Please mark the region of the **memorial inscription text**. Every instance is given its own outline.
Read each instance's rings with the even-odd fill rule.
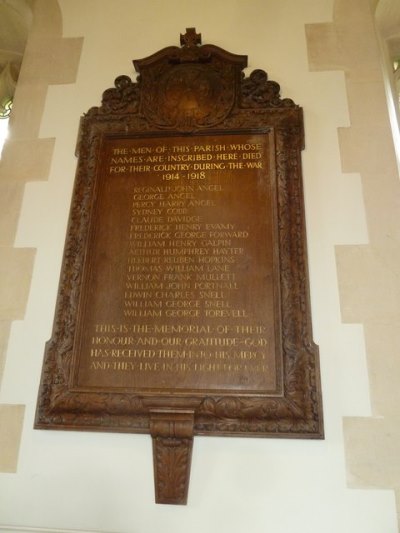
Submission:
[[[270,134],[261,134],[110,138],[103,139],[99,181],[93,215],[99,222],[90,235],[92,245],[83,283],[85,298],[81,301],[79,327],[74,349],[76,365],[74,387],[82,389],[104,386],[139,390],[170,389],[185,391],[209,390],[262,392],[278,390],[280,354],[276,315],[278,299],[276,278],[277,264],[274,229],[276,216],[275,178]]]

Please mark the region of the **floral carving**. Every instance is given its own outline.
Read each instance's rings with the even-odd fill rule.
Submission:
[[[268,76],[265,71],[258,69],[252,72],[248,78],[243,76],[241,86],[241,107],[291,107],[295,105],[291,99],[280,99],[280,87],[278,83],[273,81],[268,80]]]
[[[156,498],[159,503],[185,503],[187,498],[188,482],[188,478],[190,470],[192,443],[192,439],[182,439],[170,437],[166,438],[158,437],[153,438],[155,470],[157,474],[156,480],[157,494]]]
[[[139,99],[139,88],[138,83],[133,83],[131,79],[128,76],[122,75],[115,79],[115,88],[108,89],[103,93],[102,102],[102,111],[105,113],[117,113],[121,112],[128,113],[135,113],[138,111]]]

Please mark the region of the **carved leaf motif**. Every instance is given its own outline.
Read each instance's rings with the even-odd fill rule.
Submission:
[[[157,474],[158,500],[165,502],[176,502],[185,499],[187,487],[190,459],[191,439],[184,439],[155,437]]]
[[[122,75],[115,79],[115,88],[108,89],[103,93],[102,102],[102,112],[107,113],[120,112],[135,113],[138,111],[139,99],[139,87],[137,83],[133,83],[131,79],[128,76]]]
[[[257,69],[252,72],[248,78],[243,78],[241,86],[241,107],[289,107],[295,105],[293,101],[289,99],[280,99],[280,88],[279,84],[273,81],[269,81],[267,73],[261,69]]]

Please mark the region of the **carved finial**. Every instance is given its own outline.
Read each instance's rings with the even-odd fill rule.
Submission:
[[[196,33],[196,29],[194,28],[186,28],[186,32],[184,35],[180,33],[180,42],[181,46],[189,47],[193,47],[201,44],[201,33]]]

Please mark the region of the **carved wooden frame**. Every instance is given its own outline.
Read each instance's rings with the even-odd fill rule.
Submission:
[[[186,503],[193,435],[217,435],[322,438],[323,434],[318,349],[312,341],[300,151],[304,143],[302,110],[292,100],[280,98],[280,87],[261,70],[255,70],[247,77],[241,72],[247,65],[247,57],[232,54],[212,45],[200,46],[200,36],[191,28],[181,38],[182,47],[168,47],[145,59],[133,62],[140,75],[136,82],[126,76],[119,76],[115,81],[115,87],[104,91],[101,107],[91,108],[81,120],[78,148],[79,159],[66,242],[53,333],[47,344],[35,424],[37,428],[151,433],[153,438],[157,501],[165,503]],[[108,392],[76,392],[69,387],[78,308],[96,176],[96,169],[102,137],[111,134],[129,135],[180,132],[191,135],[207,132],[235,133],[247,130],[258,132],[274,131],[277,181],[281,325],[283,358],[283,393],[279,395],[175,395],[148,395]],[[168,114],[152,87],[173,66],[182,70],[191,69],[194,74],[211,71],[209,81],[216,89],[217,105],[211,103],[201,118]]]

